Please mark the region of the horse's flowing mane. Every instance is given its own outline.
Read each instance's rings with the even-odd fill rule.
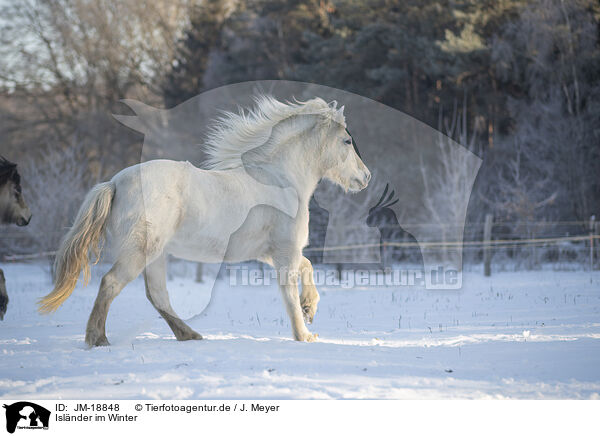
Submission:
[[[271,136],[272,130],[277,124],[285,120],[298,115],[315,115],[316,120],[328,125],[332,121],[345,125],[345,120],[342,112],[336,108],[337,102],[327,103],[322,98],[316,98],[302,102],[281,102],[270,96],[262,95],[255,98],[255,107],[246,111],[240,109],[239,113],[223,112],[222,116],[214,121],[205,140],[205,151],[208,156],[205,165],[208,169],[223,170],[237,168],[242,166],[242,154],[265,144]]]

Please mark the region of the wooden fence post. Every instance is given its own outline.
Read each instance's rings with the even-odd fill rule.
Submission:
[[[485,219],[483,237],[483,249],[484,271],[484,276],[491,276],[491,234],[493,222],[493,218],[492,214],[486,214]]]
[[[593,270],[594,262],[594,238],[595,226],[595,215],[590,216],[590,234],[589,232],[590,238],[590,272],[594,271]]]
[[[598,235],[600,235],[600,222],[595,220],[593,232],[594,234],[594,238],[597,238]],[[600,250],[598,246],[600,245],[600,244],[595,244],[595,262],[597,265],[597,260],[600,256]]]

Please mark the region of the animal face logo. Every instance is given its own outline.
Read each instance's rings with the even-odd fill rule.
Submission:
[[[298,82],[278,81],[257,81],[229,85],[206,92],[190,99],[171,109],[157,109],[136,101],[124,101],[136,115],[115,115],[116,120],[145,135],[141,161],[163,158],[189,161],[200,168],[210,157],[200,145],[210,130],[212,121],[224,111],[236,112],[239,107],[252,107],[255,95],[271,95],[280,101],[299,100],[307,101],[317,96],[329,102],[344,102],[342,140],[369,172],[353,161],[347,164],[360,170],[362,179],[354,181],[357,187],[369,186],[355,194],[326,181],[319,183],[310,204],[311,213],[309,237],[310,243],[303,253],[319,262],[331,265],[350,264],[385,265],[400,261],[411,253],[418,253],[418,262],[422,264],[424,284],[427,289],[458,289],[462,287],[462,241],[467,208],[474,181],[482,161],[466,148],[432,128],[403,113],[366,98],[334,88]],[[174,309],[192,316],[203,311],[189,303],[178,307],[174,301]],[[286,188],[278,180],[262,181],[259,169],[251,174],[260,184],[272,184],[274,188]],[[440,270],[452,272],[450,281],[439,280]],[[269,143],[268,134],[258,146]]]
[[[23,401],[8,405],[4,405],[6,418],[6,428],[9,433],[14,433],[16,429],[48,429],[51,412],[45,408],[34,403]]]
[[[369,209],[367,220],[367,225],[371,227],[390,226],[394,224],[398,225],[398,220],[394,211],[390,208],[400,200],[396,198],[394,201],[395,191],[392,190],[388,195],[389,184],[386,184],[384,191],[377,203]]]

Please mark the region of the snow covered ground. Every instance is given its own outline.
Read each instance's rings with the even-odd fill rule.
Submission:
[[[337,286],[320,286],[321,302],[311,330],[320,334],[317,343],[292,342],[289,323],[276,286],[230,286],[227,277],[216,283],[220,298],[211,315],[192,320],[188,323],[206,338],[201,341],[177,342],[167,325],[147,301],[141,277],[126,287],[111,307],[106,330],[111,346],[87,350],[84,343],[85,327],[104,266],[97,267],[90,287],[77,289],[55,315],[41,316],[36,312],[35,301],[52,289],[46,263],[0,265],[4,269],[10,300],[7,316],[0,324],[0,396],[9,399],[94,399],[293,398],[297,399],[360,398],[408,398],[429,399],[468,398],[600,398],[600,273],[543,271],[499,273],[485,279],[480,272],[465,273],[462,291],[431,291],[413,287],[375,287],[343,289]],[[206,285],[194,284],[191,266],[173,274],[169,281],[172,297],[181,308],[192,295],[197,301],[206,300]]]

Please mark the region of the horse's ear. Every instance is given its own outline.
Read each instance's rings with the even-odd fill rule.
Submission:
[[[2,156],[0,156],[0,166],[10,170],[11,169],[15,169],[17,165],[16,163],[11,162],[4,157]]]
[[[341,108],[337,110],[335,114],[335,118],[339,123],[343,124],[345,123],[344,110],[344,106],[341,107]]]
[[[332,101],[328,103],[328,106],[333,109],[336,109],[337,107],[337,102],[336,100],[332,100]]]

